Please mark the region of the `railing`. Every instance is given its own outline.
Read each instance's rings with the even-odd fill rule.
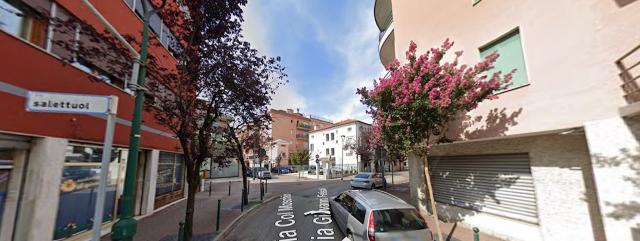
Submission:
[[[301,129],[305,129],[309,130],[313,128],[313,125],[306,123],[299,123],[298,125],[297,123],[297,128]]]
[[[296,138],[301,139],[308,139],[308,134],[296,134]]]
[[[624,92],[624,97],[628,104],[640,102],[640,86],[637,81],[640,79],[640,44],[630,51],[625,54],[615,62],[617,66],[620,71],[619,75],[623,82],[621,86]]]
[[[389,14],[382,26],[383,31],[380,32],[379,37],[379,42],[383,38],[387,31],[389,31],[391,24],[393,21],[392,13],[389,13]]]

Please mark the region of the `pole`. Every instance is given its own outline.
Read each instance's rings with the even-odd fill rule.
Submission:
[[[184,221],[180,221],[179,224],[179,230],[178,237],[178,241],[183,241],[184,239],[184,223],[185,225]]]
[[[260,182],[260,200],[262,203],[263,199],[264,191],[264,186],[262,182]]]
[[[344,157],[344,135],[342,139],[341,154],[341,180],[343,180],[344,171],[343,166],[344,168],[344,159],[343,161]]]
[[[148,10],[150,7],[146,1],[142,1],[144,14],[143,21],[142,38],[138,62],[140,65],[136,84],[132,85],[135,91],[135,99],[133,116],[131,126],[131,130],[129,142],[129,151],[127,160],[123,194],[120,199],[120,211],[119,220],[113,225],[111,239],[119,241],[132,241],[137,229],[137,222],[133,217],[133,211],[135,203],[135,198],[136,178],[139,150],[141,118],[145,90],[144,86],[146,75],[146,64],[148,51],[149,33],[149,20],[151,16],[159,11],[166,4],[166,0],[163,0],[159,8]]]
[[[480,241],[479,233],[479,229],[476,227],[475,227],[471,230],[473,230],[474,234],[473,233],[474,241]]]
[[[392,185],[394,185],[394,162],[396,161],[392,161],[391,164],[391,176],[392,174],[391,178],[392,180]]]
[[[231,192],[231,181],[229,181],[228,190],[228,196],[230,196]]]
[[[442,241],[443,240],[441,231],[438,219],[438,216],[435,203],[433,192],[430,175],[429,172],[428,161],[426,157],[423,158],[424,169],[425,179],[429,194],[429,198],[431,205],[432,212],[432,216],[434,219],[435,224],[438,238],[438,240]]]
[[[216,231],[219,231],[220,217],[221,204],[221,200],[219,199],[218,198],[217,207],[216,224]]]
[[[101,226],[103,219],[104,206],[106,195],[107,180],[109,169],[109,165],[111,158],[113,137],[115,128],[118,97],[111,95],[109,103],[109,112],[107,116],[105,135],[105,139],[103,144],[100,177],[99,181],[97,198],[94,213],[92,232],[92,241],[99,241],[101,234]]]
[[[268,184],[267,179],[265,179],[265,194],[267,191]]]
[[[213,183],[209,182],[209,197],[211,197],[212,189],[212,184]]]
[[[243,212],[245,203],[244,202],[244,198],[246,191],[243,187],[242,191],[241,200],[241,212]]]

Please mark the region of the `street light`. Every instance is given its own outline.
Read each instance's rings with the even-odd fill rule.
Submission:
[[[343,180],[344,169],[343,168],[344,160],[343,162],[344,156],[344,147],[345,135],[341,135],[342,142],[341,151],[341,180]]]
[[[138,163],[141,121],[141,116],[144,100],[144,95],[146,90],[144,86],[146,75],[146,64],[148,51],[149,33],[149,18],[161,10],[166,5],[166,0],[163,0],[161,5],[157,8],[148,9],[150,8],[147,1],[141,1],[144,13],[143,18],[143,23],[142,38],[139,57],[137,61],[140,65],[137,78],[137,83],[132,83],[131,87],[135,92],[135,99],[133,117],[131,123],[131,128],[129,144],[129,151],[127,160],[123,194],[120,198],[120,215],[119,220],[113,225],[111,236],[112,240],[123,241],[131,241],[136,233],[137,227],[137,221],[133,218],[137,168]]]

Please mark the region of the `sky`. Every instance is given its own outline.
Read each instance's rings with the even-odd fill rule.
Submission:
[[[384,75],[384,69],[380,62],[378,52],[378,31],[373,16],[373,8],[374,0],[347,1],[343,0],[253,0],[245,8],[243,30],[243,34],[250,43],[264,55],[281,57],[289,82],[277,90],[270,107],[276,109],[299,108],[303,114],[320,116],[336,122],[350,118],[369,122],[370,118],[365,112],[365,108],[359,101],[359,96],[355,93],[357,88],[372,85],[374,79]]]

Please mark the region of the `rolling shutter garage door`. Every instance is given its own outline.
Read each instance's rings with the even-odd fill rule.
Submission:
[[[438,202],[498,215],[534,223],[538,223],[535,192],[530,167],[528,154],[509,154],[505,155],[450,156],[430,157],[429,163],[435,200]]]

